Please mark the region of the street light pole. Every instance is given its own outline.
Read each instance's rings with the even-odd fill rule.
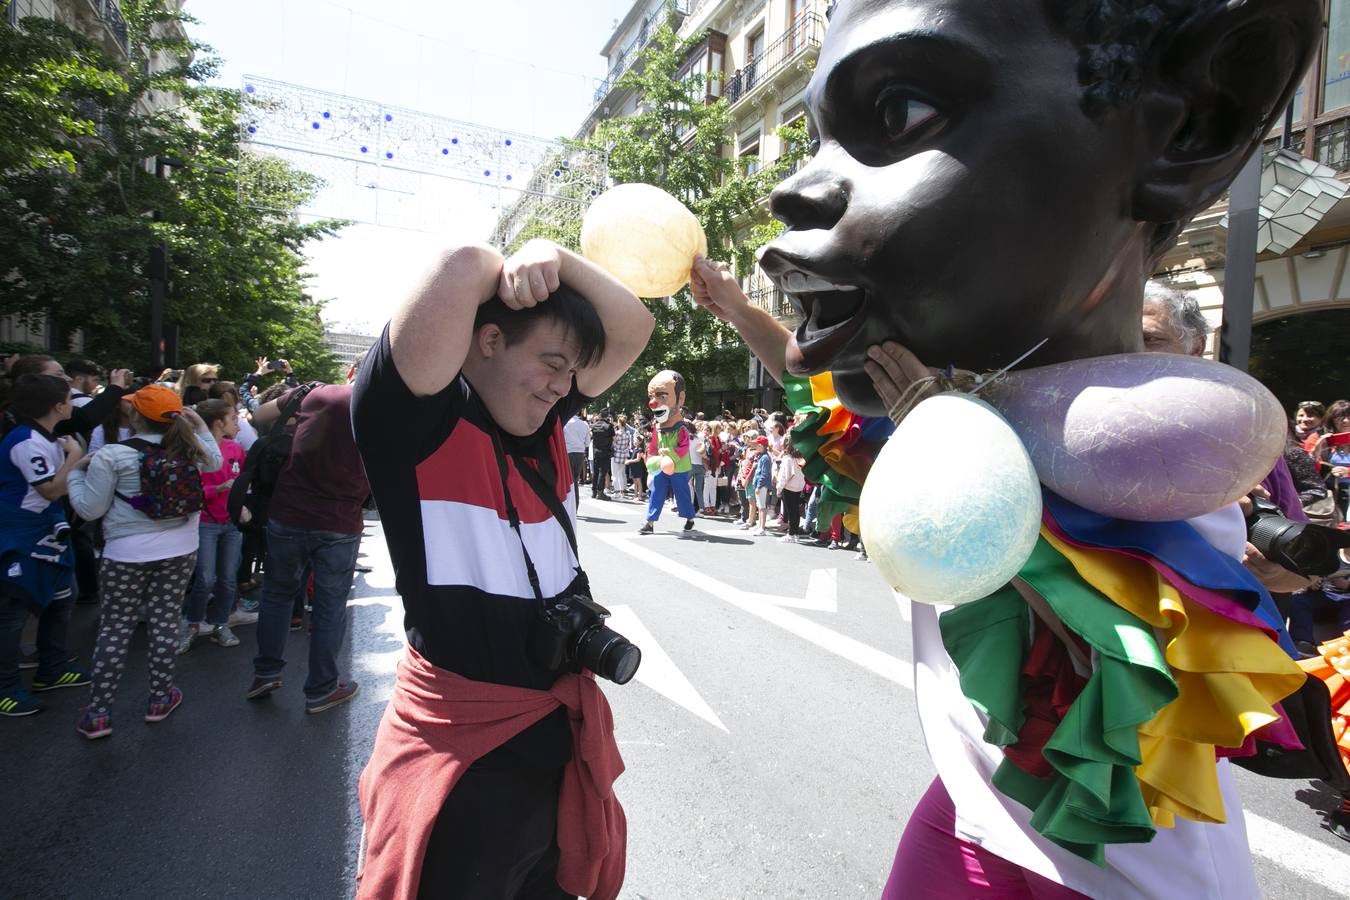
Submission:
[[[1254,287],[1259,223],[1258,212],[1260,196],[1263,155],[1262,147],[1258,146],[1232,185],[1230,192],[1228,223],[1228,237],[1224,281],[1223,320],[1218,351],[1218,360],[1245,372],[1249,368],[1254,300]]]

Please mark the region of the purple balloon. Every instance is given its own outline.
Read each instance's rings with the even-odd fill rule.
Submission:
[[[1140,521],[1172,521],[1199,516],[1237,501],[1269,473],[1285,447],[1286,418],[1278,400],[1259,382],[1237,369],[1210,360],[1173,354],[1139,353],[1092,358],[1013,372],[979,395],[1005,416],[1024,443],[1043,484],[1070,501],[1099,514]]]

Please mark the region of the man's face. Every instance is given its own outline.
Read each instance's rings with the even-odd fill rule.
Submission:
[[[685,399],[682,394],[677,394],[674,373],[668,371],[659,373],[649,381],[648,390],[649,399],[648,406],[658,424],[665,424],[674,416],[678,419],[678,409]]]
[[[540,428],[556,403],[570,392],[581,348],[570,328],[555,320],[542,320],[522,338],[509,345],[499,338],[488,355],[484,355],[472,368],[470,378],[493,419],[507,433],[519,436],[531,435]],[[487,330],[496,326],[483,326],[480,335]]]
[[[1142,332],[1145,351],[1186,355],[1199,355],[1189,339],[1179,330],[1173,327],[1165,313],[1150,305],[1145,307],[1142,317]],[[1199,349],[1203,353],[1203,343]]]
[[[907,346],[927,365],[984,371],[1008,364],[1045,337],[1052,341],[1027,363],[1038,366],[1069,358],[1138,349],[1138,299],[1121,314],[1103,301],[1127,266],[1119,263],[1126,247],[1137,251],[1146,230],[1127,216],[1139,137],[1130,118],[1114,112],[1092,120],[1082,111],[1078,47],[1050,27],[1041,0],[854,0],[840,5],[830,27],[806,97],[817,152],[808,166],[773,192],[773,212],[790,227],[768,249],[761,264],[805,317],[788,348],[788,367],[799,375],[831,370],[838,395],[850,409],[877,416],[886,413],[863,369],[866,349],[889,339]]]
[[[97,375],[80,375],[72,378],[72,385],[81,392],[87,394],[93,394],[98,388],[101,382],[101,377]]]

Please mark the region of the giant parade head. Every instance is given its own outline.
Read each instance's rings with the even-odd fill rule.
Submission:
[[[1283,621],[1260,585],[1185,520],[1229,511],[1273,466],[1284,445],[1284,415],[1273,395],[1244,373],[1209,360],[1140,351],[1144,283],[1187,222],[1219,199],[1293,97],[1317,44],[1323,5],[1310,0],[845,0],[836,7],[806,94],[813,158],[772,193],[771,209],[787,228],[761,252],[760,265],[799,311],[801,323],[787,344],[785,387],[798,419],[793,439],[820,457],[808,474],[830,500],[857,511],[870,557],[893,588],[921,603],[943,606],[940,636],[967,696],[987,719],[986,742],[1007,750],[996,784],[1033,813],[1032,827],[1053,842],[1100,865],[1110,844],[1145,841],[1180,818],[1221,823],[1213,761],[1251,740],[1288,738],[1272,704],[1303,680],[1284,650]],[[1022,732],[1026,697],[996,688],[1025,682],[1034,641],[1068,658],[1090,649],[1090,677],[1045,746]],[[1092,697],[1122,658],[1134,672],[1138,715],[1083,772],[1054,766],[1048,746],[1093,731]],[[1250,709],[1223,707],[1203,736],[1175,726],[1206,704],[1197,671],[1268,698]],[[883,400],[873,355],[897,344],[920,363],[902,392]],[[1191,669],[1172,666],[1177,651],[1222,634],[1235,643]],[[1224,605],[1196,585],[1211,574],[1240,606]],[[1091,780],[1124,786],[1108,808],[1091,791]],[[1247,672],[1230,656],[1249,649],[1262,661]],[[1164,784],[1180,770],[1194,791]],[[898,423],[889,439],[875,425]]]
[[[648,383],[648,407],[655,422],[662,427],[668,427],[683,420],[683,409],[686,398],[684,378],[681,374],[672,370],[663,370],[653,377]]]

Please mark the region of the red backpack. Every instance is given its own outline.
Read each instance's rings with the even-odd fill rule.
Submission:
[[[141,493],[135,497],[127,497],[119,493],[115,495],[152,519],[182,518],[200,511],[204,504],[204,489],[199,468],[188,459],[170,457],[159,444],[135,438],[120,442],[137,450],[140,455]]]

